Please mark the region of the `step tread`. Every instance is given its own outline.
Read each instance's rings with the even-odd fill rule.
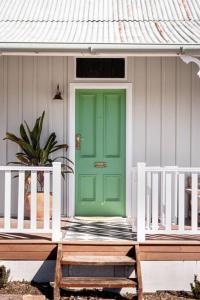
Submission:
[[[137,286],[136,282],[132,279],[115,277],[68,277],[64,277],[61,279],[60,286],[61,288],[65,288],[69,287],[73,288],[74,287],[81,287],[85,288],[89,287],[98,288],[114,288],[131,287],[135,287]]]
[[[71,265],[133,265],[135,264],[135,260],[133,258],[126,256],[109,256],[89,255],[82,256],[76,255],[72,256],[67,255],[63,255],[61,262],[62,264]]]

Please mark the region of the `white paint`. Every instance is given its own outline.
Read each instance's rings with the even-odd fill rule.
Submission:
[[[194,280],[194,274],[200,274],[200,261],[142,261],[141,264],[142,272],[143,288],[144,292],[154,292],[160,290],[168,290],[187,291],[191,291],[190,285]]]
[[[137,240],[141,242],[145,241],[145,234],[181,234],[194,235],[199,234],[200,231],[198,227],[198,210],[199,198],[197,194],[199,190],[197,186],[197,180],[200,173],[200,168],[180,167],[175,166],[163,167],[148,167],[143,163],[138,163],[137,168],[137,187],[133,181],[132,183],[132,190],[137,189],[136,204],[134,198],[131,198],[135,205],[135,211],[137,207]],[[184,208],[186,205],[186,197],[184,195],[190,193],[190,198],[192,202],[191,209],[191,225],[184,227],[186,217]],[[192,186],[188,188],[188,180],[183,181],[189,176],[189,173],[192,179]],[[150,205],[147,205],[147,200],[150,193],[152,200],[151,202],[152,206],[152,210],[150,210]],[[163,198],[158,196],[163,194],[165,194],[165,204],[163,209],[159,209],[163,204]],[[174,213],[176,212],[175,205],[179,207],[179,220]],[[145,179],[151,177],[152,181]],[[177,192],[179,189],[179,197],[177,197]],[[131,171],[135,174],[135,168]],[[179,176],[179,182],[177,179]]]
[[[180,58],[187,64],[191,63],[192,62],[196,64],[198,66],[199,70],[197,74],[200,78],[200,60],[198,58],[186,55],[180,55]]]
[[[145,170],[145,164],[143,163],[139,163],[137,169],[137,205],[136,204],[137,210],[137,241],[141,242],[145,241],[145,189],[146,185]],[[139,200],[138,199],[140,199],[140,203],[138,203]]]
[[[55,261],[51,260],[43,261],[15,261],[10,261],[2,260],[4,261],[0,261],[0,265],[4,265],[6,268],[10,269],[10,275],[9,280],[12,281],[18,280],[20,281],[24,280],[29,281],[33,280],[37,282],[41,282],[54,281]]]
[[[196,74],[199,68],[194,64],[186,65],[179,58],[171,57],[127,57],[127,82],[132,83],[132,107],[131,116],[132,122],[129,134],[132,141],[132,148],[130,166],[135,167],[137,163],[143,161],[150,165],[160,165],[196,166],[200,166],[200,143],[199,134],[200,120],[199,116],[200,106],[199,96],[200,92],[200,81]],[[17,57],[0,56],[0,118],[1,122],[0,131],[0,165],[6,165],[7,162],[15,160],[15,154],[18,149],[13,143],[2,141],[6,131],[19,133],[19,123],[25,120],[32,125],[35,120],[45,108],[46,114],[44,124],[45,133],[42,137],[42,144],[51,130],[56,132],[59,143],[69,142],[70,129],[68,117],[71,113],[69,99],[69,83],[74,82],[73,65],[73,57]],[[68,175],[69,181],[63,181],[62,214],[67,215],[71,209],[67,204],[71,205],[68,188],[75,175]],[[11,215],[17,215],[17,192],[12,194],[11,205]],[[52,101],[58,82],[63,95],[63,101]],[[4,192],[3,180],[0,175],[0,200]],[[0,201],[0,214],[4,211],[3,201]],[[135,217],[134,206],[132,212]],[[188,210],[186,202],[185,210]],[[15,182],[13,188],[17,187]]]
[[[160,290],[169,290],[190,291],[190,283],[192,283],[194,279],[194,274],[200,274],[200,261],[142,261],[141,263],[143,284],[143,288],[144,292],[154,292]],[[11,270],[10,280],[25,280],[29,281],[33,280],[37,282],[54,281],[55,261],[8,261],[0,261],[0,265],[4,265]],[[95,276],[125,276],[131,273],[131,270],[122,267],[114,269],[112,266],[105,269],[99,268],[98,272],[93,268],[85,267],[84,270],[79,267],[71,267],[68,271],[67,267],[64,271],[64,274],[72,276],[76,276],[78,274],[82,276],[88,276],[92,274]]]
[[[3,225],[0,229],[0,232],[5,233],[52,233],[52,241],[56,242],[60,241],[62,236],[61,229],[61,162],[53,162],[52,167],[48,167],[8,166],[0,166],[0,174],[5,177],[4,182],[5,187],[4,208],[4,215],[3,213],[4,221]],[[37,228],[37,172],[38,171],[44,171],[44,211],[44,223],[43,228]],[[30,224],[30,228],[24,228],[24,195],[25,175],[25,171],[30,172],[31,174],[31,207]],[[17,204],[18,208],[17,219],[17,228],[11,227],[11,196],[13,193],[12,184],[15,179],[15,177],[10,176],[14,170],[16,176],[18,176],[18,184],[17,188],[18,192],[17,199],[18,200]],[[49,195],[52,188],[53,199],[52,208],[52,228],[50,228],[50,217],[49,213],[50,203],[50,199]],[[52,175],[52,183],[50,189],[50,175]]]
[[[59,162],[54,162],[53,165],[53,194],[52,213],[52,241],[57,242],[59,242],[60,241],[62,237],[61,226],[61,175],[61,163]]]
[[[31,225],[30,225],[33,230],[36,230],[36,226],[37,220],[36,222],[37,214],[37,172],[35,171],[31,171],[31,213],[30,220]]]
[[[68,117],[69,123],[69,155],[71,159],[75,162],[75,91],[78,89],[122,89],[126,90],[126,216],[129,217],[131,216],[131,181],[132,167],[131,169],[132,161],[132,134],[131,130],[133,121],[132,118],[132,83],[119,83],[71,83],[69,91],[69,113]],[[70,196],[68,206],[69,207],[68,214],[70,217],[74,216],[75,206],[75,178],[71,176],[69,180],[69,194]]]

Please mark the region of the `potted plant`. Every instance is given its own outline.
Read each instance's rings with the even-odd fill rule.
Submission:
[[[47,139],[42,148],[41,143],[41,137],[45,112],[45,110],[40,117],[36,121],[32,130],[29,125],[25,122],[20,125],[20,138],[9,132],[6,133],[4,140],[8,140],[13,142],[17,144],[20,148],[20,152],[16,153],[17,162],[9,162],[9,164],[21,165],[26,166],[52,166],[52,163],[57,160],[62,159],[62,174],[64,178],[67,173],[73,173],[72,162],[66,155],[61,156],[57,156],[52,159],[53,154],[62,149],[66,152],[68,148],[68,144],[58,144],[55,132],[51,133]],[[44,173],[40,170],[37,174],[37,219],[42,219],[44,215]],[[31,198],[31,192],[30,188],[31,182],[31,173],[26,171],[25,176],[25,213],[30,216]],[[50,192],[50,216],[51,214],[52,198],[52,194]]]

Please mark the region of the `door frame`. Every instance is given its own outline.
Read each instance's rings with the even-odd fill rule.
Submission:
[[[75,93],[76,89],[122,89],[126,90],[126,200],[125,204],[126,208],[126,217],[131,217],[131,204],[132,168],[132,159],[133,147],[132,142],[133,138],[132,134],[133,124],[133,108],[132,101],[133,97],[132,92],[132,83],[98,83],[94,82],[90,83],[83,83],[78,82],[69,84],[68,111],[68,137],[69,153],[69,157],[74,163],[74,169],[75,167]],[[75,217],[75,174],[69,174],[68,179],[68,186],[67,209],[67,217]]]

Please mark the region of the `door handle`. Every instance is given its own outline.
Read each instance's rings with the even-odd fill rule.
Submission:
[[[107,167],[107,163],[105,162],[96,162],[95,164],[95,168],[103,168]]]
[[[75,137],[75,144],[76,150],[80,150],[81,142],[81,136],[78,132]]]

